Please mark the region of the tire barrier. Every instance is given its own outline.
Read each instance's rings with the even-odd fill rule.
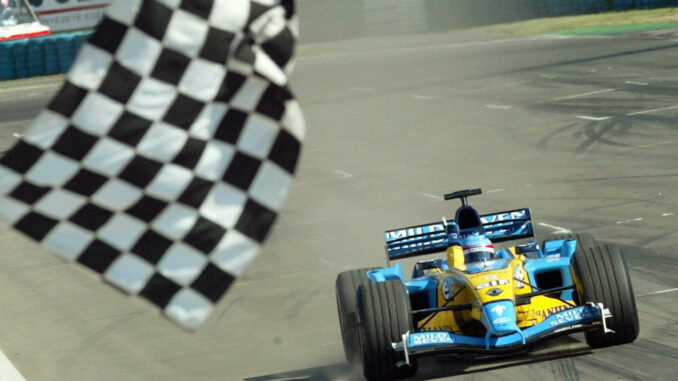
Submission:
[[[432,32],[519,21],[529,19],[637,9],[647,9],[678,6],[678,0],[340,0],[316,0],[298,2],[301,36],[300,43],[325,42],[335,40],[398,34]],[[50,75],[67,72],[82,44],[92,35],[92,31],[76,32],[0,43],[0,81],[45,75]]]
[[[79,32],[32,38],[7,41],[0,43],[0,80],[8,80],[63,73],[67,72],[72,64],[76,55],[80,48],[93,32],[89,31]]]

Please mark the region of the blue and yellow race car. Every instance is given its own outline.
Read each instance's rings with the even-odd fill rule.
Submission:
[[[416,262],[410,281],[406,280],[401,265],[348,271],[339,274],[336,281],[337,304],[345,353],[349,362],[362,362],[365,377],[369,380],[386,380],[412,377],[417,369],[417,357],[444,353],[457,354],[497,355],[523,351],[538,342],[569,333],[584,331],[587,343],[594,348],[630,343],[638,337],[639,323],[633,291],[624,257],[614,245],[597,243],[589,233],[555,235],[534,239],[530,210],[526,208],[481,215],[467,201],[467,197],[482,193],[479,188],[446,194],[445,200],[460,199],[462,205],[458,208],[454,219],[385,231],[387,261],[444,251],[445,258]],[[528,239],[527,243],[500,248],[494,246],[503,242]]]

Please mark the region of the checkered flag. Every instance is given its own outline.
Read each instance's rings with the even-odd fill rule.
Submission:
[[[101,275],[105,281],[130,294],[139,295],[161,309],[167,317],[189,330],[203,323],[234,280],[258,252],[285,200],[300,151],[305,127],[299,106],[286,84],[297,33],[293,0],[114,0],[90,42],[84,45],[59,92],[32,124],[25,137],[0,159],[0,214],[20,232]]]

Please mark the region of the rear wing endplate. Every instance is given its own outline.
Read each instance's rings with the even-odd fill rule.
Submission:
[[[443,251],[448,247],[448,235],[443,221],[391,230],[385,232],[386,248],[386,253],[389,260],[393,260]],[[525,208],[491,214],[481,215],[480,219],[485,231],[485,235],[494,243],[533,237],[533,229],[530,208]],[[447,220],[448,225],[454,224],[454,220]]]

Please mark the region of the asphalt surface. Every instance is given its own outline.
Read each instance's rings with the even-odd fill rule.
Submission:
[[[678,240],[678,153],[678,73],[678,40],[673,35],[625,37],[521,38],[450,33],[364,39],[301,47],[293,83],[307,117],[308,129],[301,165],[286,206],[263,253],[219,305],[209,322],[192,334],[161,318],[145,302],[129,297],[98,281],[92,273],[64,262],[5,227],[0,225],[0,348],[27,380],[360,380],[360,371],[345,364],[335,308],[334,283],[338,271],[384,264],[383,230],[432,221],[451,214],[456,205],[442,201],[442,193],[480,186],[485,194],[471,201],[482,212],[530,206],[539,233],[569,230],[592,232],[597,238],[622,244],[631,272],[641,320],[640,338],[631,345],[590,351],[580,333],[552,342],[527,355],[493,361],[452,361],[445,357],[422,360],[416,380],[433,379],[492,380],[497,378],[531,380],[678,380]],[[9,147],[58,87],[59,77],[0,84],[0,151]]]

